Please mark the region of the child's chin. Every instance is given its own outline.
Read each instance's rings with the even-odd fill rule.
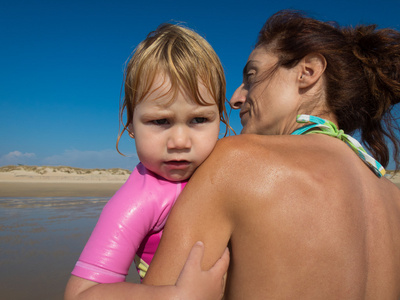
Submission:
[[[180,174],[176,173],[174,174],[169,174],[166,176],[165,177],[167,180],[175,182],[182,181],[189,179],[189,178],[191,174]]]

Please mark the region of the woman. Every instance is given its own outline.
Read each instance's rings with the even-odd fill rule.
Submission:
[[[191,246],[199,239],[205,243],[205,254],[202,266],[206,270],[218,259],[229,242],[231,249],[231,260],[226,289],[227,299],[400,299],[400,190],[382,175],[389,160],[389,151],[384,139],[392,140],[397,170],[399,163],[397,151],[399,142],[390,124],[390,110],[400,99],[400,33],[392,30],[376,30],[375,26],[361,26],[354,29],[342,28],[306,17],[294,12],[282,11],[271,17],[260,32],[258,41],[244,69],[242,85],[236,90],[230,102],[231,106],[239,109],[243,128],[241,135],[222,139],[207,160],[196,172],[179,198],[168,220],[160,246],[145,279],[146,284],[174,284]],[[360,129],[362,139],[374,157],[368,156],[348,134]]]

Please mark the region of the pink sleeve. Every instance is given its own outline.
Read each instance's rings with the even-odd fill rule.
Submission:
[[[111,283],[124,281],[135,254],[142,241],[149,231],[163,229],[167,216],[182,188],[181,183],[169,182],[149,172],[143,165],[139,164],[134,170],[126,182],[109,201],[104,208],[96,225],[72,273],[76,276],[100,283]]]

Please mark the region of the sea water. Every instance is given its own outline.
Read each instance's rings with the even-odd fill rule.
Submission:
[[[25,198],[16,198],[0,197],[0,298],[17,300],[21,299],[63,299],[63,293],[70,274],[87,240],[97,221],[102,209],[110,197],[87,197],[83,198],[71,197]],[[136,275],[134,274],[127,281],[137,282]],[[130,273],[136,272],[132,267]]]

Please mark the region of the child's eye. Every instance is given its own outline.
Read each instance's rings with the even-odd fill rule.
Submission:
[[[166,119],[159,119],[157,120],[150,121],[155,125],[166,125],[168,124],[168,120]]]
[[[199,124],[207,122],[207,118],[203,117],[197,117],[193,119],[192,122],[192,123],[197,124]]]

